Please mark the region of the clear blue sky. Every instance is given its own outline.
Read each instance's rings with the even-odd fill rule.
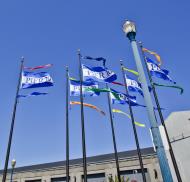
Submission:
[[[54,161],[65,160],[65,65],[69,66],[70,74],[78,78],[78,64],[76,51],[79,47],[83,55],[87,55],[96,57],[101,56],[107,58],[107,66],[118,74],[118,81],[122,81],[118,60],[123,59],[125,65],[131,68],[136,69],[129,41],[125,37],[122,31],[122,22],[127,18],[136,22],[137,28],[137,39],[143,41],[145,47],[156,51],[160,54],[163,61],[163,66],[171,71],[171,76],[178,84],[184,88],[184,94],[180,95],[176,89],[158,88],[159,99],[162,107],[167,109],[163,112],[165,119],[172,111],[188,110],[190,105],[189,92],[190,94],[189,77],[189,57],[190,27],[189,20],[190,14],[189,9],[190,3],[186,0],[182,3],[177,1],[162,0],[158,1],[147,0],[141,1],[134,0],[130,1],[123,0],[117,1],[111,0],[98,0],[94,1],[84,0],[79,1],[69,0],[26,0],[22,0],[12,1],[8,0],[0,3],[0,59],[1,63],[0,72],[0,81],[1,85],[0,94],[0,167],[2,168],[4,163],[13,106],[19,70],[20,57],[25,56],[25,66],[35,66],[50,63],[55,65],[49,70],[55,82],[55,87],[47,89],[35,89],[35,91],[48,91],[50,95],[30,98],[21,100],[18,107],[10,159],[15,158],[17,161],[17,166],[29,165]],[[113,152],[113,148],[106,96],[103,94],[98,98],[85,98],[85,102],[91,103],[101,108],[107,113],[106,117],[91,109],[85,108],[85,120],[86,136],[87,156]],[[134,138],[132,134],[132,127],[130,121],[122,115],[115,115],[114,120],[118,151],[130,150],[135,148]],[[79,106],[74,106],[70,112],[70,154],[71,158],[77,158],[82,156]],[[135,108],[134,113],[137,121],[146,123],[147,129],[138,128],[138,133],[141,147],[152,146],[148,129],[149,125],[145,108]],[[124,112],[128,110],[127,106],[114,105],[114,108],[122,109]],[[95,66],[96,62],[90,62],[85,64]],[[141,96],[137,95],[139,102],[143,103]],[[118,86],[117,90],[124,91],[124,88]],[[161,80],[156,80],[162,83],[168,83]],[[72,98],[72,100],[78,100],[78,98]]]

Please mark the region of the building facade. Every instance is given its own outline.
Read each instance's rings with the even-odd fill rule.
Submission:
[[[189,182],[190,180],[190,168],[189,170],[190,162],[190,111],[181,111],[177,112],[174,112],[169,115],[169,117],[165,120],[165,124],[167,129],[170,140],[174,153],[177,163],[181,176],[183,182]],[[167,156],[168,156],[169,164],[172,170],[174,181],[177,181],[173,167],[173,165],[170,157],[168,144],[166,138],[164,130],[162,126],[160,126],[161,135],[162,137]]]
[[[62,182],[66,181],[65,161],[56,162],[43,164],[34,165],[16,168],[14,172],[13,179],[14,182]],[[109,177],[114,179],[117,173],[116,171],[116,167],[114,158],[114,154],[104,154],[106,155],[101,155],[87,158],[88,182],[109,182]],[[136,150],[133,151],[121,152],[117,155],[119,155],[119,162],[121,174],[124,178],[130,182],[142,182],[142,177]],[[152,148],[146,148],[142,149],[143,159],[144,166],[146,174],[147,182],[161,182],[162,180],[159,166],[156,154]],[[70,182],[83,182],[83,176],[82,159],[74,159],[70,161]],[[7,181],[10,181],[10,169],[7,177]],[[1,173],[0,180],[2,180],[2,170]]]

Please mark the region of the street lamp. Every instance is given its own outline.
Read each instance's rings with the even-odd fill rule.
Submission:
[[[136,37],[136,27],[134,22],[127,20],[126,20],[123,25],[123,31],[130,41],[134,56],[137,68],[139,74],[139,78],[141,82],[145,101],[147,110],[152,132],[154,144],[156,146],[156,150],[159,162],[162,175],[163,179],[164,182],[173,182],[172,176],[166,156],[158,126],[156,121],[155,116],[153,104],[151,98],[151,96],[149,92],[148,86],[143,68],[143,67],[138,49],[138,48],[135,37]]]
[[[130,35],[131,37],[131,33],[134,37],[135,40],[136,32],[136,27],[134,22],[127,20],[126,21],[123,25],[123,31],[124,31],[126,35],[130,40],[130,37],[128,37]]]
[[[136,177],[136,176],[138,172],[137,170],[133,170],[133,180],[130,181],[133,182],[137,182]]]
[[[14,169],[16,165],[16,160],[14,158],[11,162],[11,168],[12,166],[11,173],[10,182],[12,182]]]

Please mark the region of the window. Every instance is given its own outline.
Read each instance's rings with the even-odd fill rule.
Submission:
[[[122,177],[124,177],[125,180],[129,179],[129,181],[134,181],[143,182],[141,171],[141,169],[133,169],[135,170],[130,170],[122,171],[120,172]],[[150,182],[150,178],[146,168],[144,169],[147,181],[148,182]]]
[[[55,178],[51,178],[51,182],[66,182],[66,177],[57,177]]]
[[[87,175],[87,181],[90,182],[105,182],[105,173],[99,173],[97,174],[91,174]],[[83,175],[82,178],[84,178]]]

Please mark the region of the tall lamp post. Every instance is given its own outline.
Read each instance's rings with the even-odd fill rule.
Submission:
[[[134,56],[137,68],[139,74],[139,78],[141,82],[145,101],[149,119],[151,127],[151,132],[152,130],[154,144],[156,148],[156,151],[158,158],[160,166],[163,179],[164,182],[173,182],[172,176],[166,156],[158,126],[155,118],[154,111],[153,102],[152,104],[151,96],[148,89],[148,86],[143,68],[143,67],[138,49],[136,39],[135,40],[136,34],[136,28],[134,23],[130,21],[126,20],[124,24],[123,25],[123,31],[130,41]]]
[[[12,182],[13,177],[14,169],[16,165],[16,160],[14,158],[11,162],[11,168],[12,166],[11,173],[10,182]]]

